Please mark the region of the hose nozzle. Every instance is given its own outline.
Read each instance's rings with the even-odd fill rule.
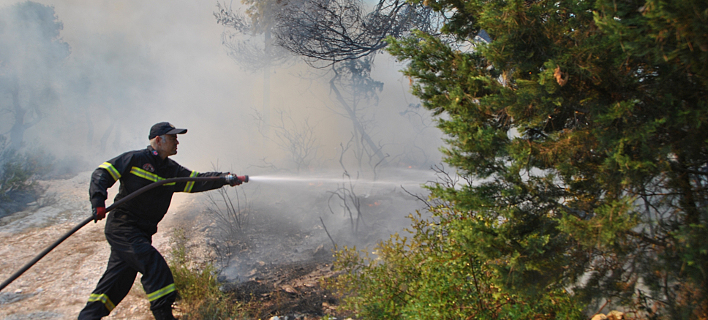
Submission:
[[[224,175],[225,182],[233,186],[242,183],[249,182],[249,177],[248,175],[238,176],[233,174],[229,174],[225,176]]]

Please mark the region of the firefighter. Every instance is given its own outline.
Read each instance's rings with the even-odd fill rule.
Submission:
[[[143,193],[113,210],[106,220],[105,229],[106,239],[110,245],[111,251],[106,270],[91,294],[86,305],[80,313],[78,319],[99,319],[108,315],[129,292],[138,272],[142,274],[141,282],[150,302],[150,309],[157,320],[174,319],[171,306],[177,296],[172,274],[164,258],[151,244],[152,237],[157,231],[157,226],[167,212],[174,192],[200,192],[219,188],[226,184],[226,179],[215,179],[209,181],[173,183],[159,186]],[[230,173],[212,172],[200,173],[186,169],[168,157],[177,154],[177,135],[186,133],[188,129],[178,129],[166,121],[152,125],[149,134],[150,145],[145,149],[127,152],[100,165],[92,174],[89,190],[90,198],[95,221],[103,219],[106,215],[105,204],[108,188],[121,181],[119,191],[115,198],[115,202],[146,185],[165,179],[180,177],[200,177],[223,176]],[[230,186],[238,185],[242,182],[235,178]]]

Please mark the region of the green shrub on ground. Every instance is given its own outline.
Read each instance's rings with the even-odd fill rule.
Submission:
[[[188,239],[186,230],[177,228],[171,238],[172,249],[169,264],[173,274],[178,295],[178,303],[183,313],[181,320],[204,320],[211,319],[215,320],[236,318],[239,313],[239,304],[231,300],[228,295],[219,289],[220,285],[216,277],[217,271],[211,263],[207,263],[201,268],[191,267],[190,253],[187,244]]]
[[[498,282],[500,278],[493,267],[478,257],[465,239],[466,224],[480,222],[473,221],[451,208],[442,206],[432,209],[433,217],[429,219],[411,215],[413,226],[411,239],[396,234],[386,241],[380,242],[372,254],[359,252],[354,248],[345,248],[336,253],[335,268],[343,273],[338,277],[328,280],[327,286],[340,294],[343,302],[341,307],[356,314],[363,319],[546,319],[554,318],[571,319],[583,319],[581,309],[560,286],[552,286],[536,300],[530,300],[506,290]]]

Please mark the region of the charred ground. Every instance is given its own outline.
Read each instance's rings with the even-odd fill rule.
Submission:
[[[342,319],[350,315],[336,312],[337,298],[323,287],[322,279],[337,276],[333,268],[333,251],[335,247],[371,248],[378,241],[394,232],[401,232],[409,221],[406,216],[423,205],[399,186],[373,186],[362,183],[345,186],[357,195],[349,199],[357,201],[345,203],[335,192],[345,185],[313,182],[303,185],[288,183],[253,186],[247,203],[241,198],[246,208],[243,213],[247,222],[237,234],[225,239],[223,232],[214,221],[206,215],[204,221],[210,221],[205,230],[215,261],[221,261],[223,288],[236,301],[245,305],[254,318],[266,318],[274,316],[286,316],[296,319],[301,318],[316,319],[328,314]],[[226,254],[224,241],[229,241],[230,252],[227,258],[218,254]],[[249,185],[244,187],[247,194]]]

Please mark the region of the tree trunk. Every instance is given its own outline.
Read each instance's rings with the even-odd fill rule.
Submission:
[[[694,224],[698,224],[700,215],[694,197],[694,190],[690,181],[690,175],[685,165],[685,158],[682,153],[678,152],[677,155],[677,165],[679,169],[677,173],[677,180],[676,182],[680,190],[681,197],[679,202],[686,214],[686,219],[685,221],[686,225]]]
[[[334,92],[336,96],[338,101],[342,104],[354,126],[354,129],[360,133],[362,138],[380,160],[382,165],[386,165],[385,157],[381,150],[366,132],[361,124],[358,120],[354,111],[344,99],[340,92],[334,83],[330,80],[330,87]]]

